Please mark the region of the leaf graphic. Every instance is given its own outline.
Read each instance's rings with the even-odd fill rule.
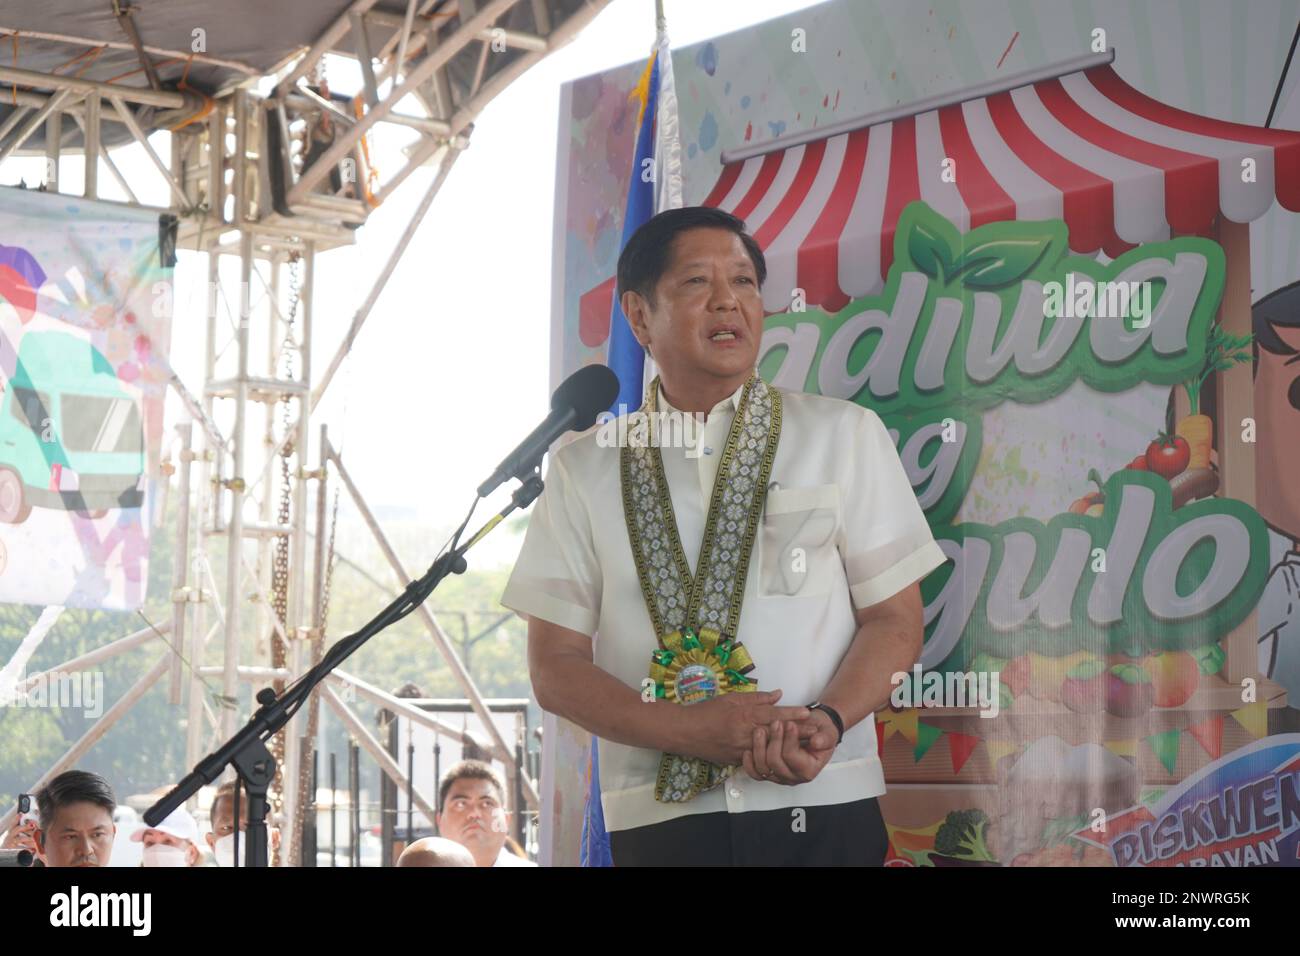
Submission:
[[[960,270],[960,274],[966,286],[973,288],[998,288],[1021,280],[1031,272],[1052,245],[1053,237],[1050,233],[1027,234],[1012,238],[997,238],[978,242],[964,252]]]
[[[955,272],[953,251],[943,236],[923,220],[919,219],[914,222],[908,238],[908,252],[915,265],[923,272],[941,283],[945,283]]]

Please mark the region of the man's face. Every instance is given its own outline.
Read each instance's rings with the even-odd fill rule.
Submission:
[[[234,832],[233,819],[233,801],[227,797],[213,804],[211,820],[212,833],[208,834],[208,840],[210,844],[221,837],[229,835]],[[247,825],[247,800],[241,800],[241,810],[240,831],[245,830]]]
[[[209,847],[215,851],[217,839],[234,834],[233,801],[230,797],[224,797],[212,805],[211,812],[211,831],[204,836]],[[240,800],[240,820],[239,831],[247,831],[248,819],[248,803],[246,797]],[[270,849],[277,849],[280,843],[280,834],[277,827],[270,826],[268,821],[268,834]]]
[[[116,829],[111,813],[103,807],[89,802],[78,802],[61,807],[56,811],[48,829],[40,832],[41,855],[48,867],[100,867],[109,865]]]
[[[1295,355],[1278,355],[1261,348],[1254,385],[1257,438],[1261,451],[1257,456],[1256,495],[1258,512],[1270,525],[1300,541],[1300,482],[1296,477],[1300,472],[1300,445],[1293,438],[1300,433],[1300,328],[1275,326],[1274,329],[1285,344],[1297,350]]]
[[[145,832],[141,841],[145,849],[156,846],[168,846],[182,849],[186,854],[186,865],[193,866],[197,864],[199,853],[198,849],[192,842],[158,830],[151,829]]]
[[[638,293],[626,292],[621,303],[636,336],[665,374],[665,379],[693,379],[702,376],[730,380],[747,377],[756,364],[763,327],[763,306],[755,268],[739,236],[726,229],[698,228],[679,233],[673,240],[668,268],[656,284],[654,308]]]
[[[507,817],[496,790],[490,780],[463,778],[455,781],[448,792],[442,813],[438,815],[437,823],[441,835],[456,841],[472,851],[490,849],[495,853],[499,853],[508,834]]]

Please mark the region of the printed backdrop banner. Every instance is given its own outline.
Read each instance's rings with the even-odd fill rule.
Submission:
[[[870,407],[884,419],[948,562],[922,581],[926,639],[921,659],[874,718],[889,792],[881,799],[894,866],[1100,865],[1187,866],[1299,865],[1300,817],[1300,441],[1300,66],[1292,69],[1269,116],[1300,10],[1297,0],[1251,4],[1078,2],[981,4],[978,18],[956,3],[866,2],[831,2],[675,52],[686,203],[718,206],[744,218],[769,258],[760,374],[778,386],[832,395]],[[568,84],[562,96],[552,370],[557,377],[603,357],[635,112],[628,103],[635,64]],[[561,724],[547,737],[555,767],[545,787],[552,863],[574,863],[585,753],[581,733]],[[873,113],[879,118],[799,142],[770,142]],[[832,545],[794,535],[791,553]]]
[[[156,213],[29,190],[0,188],[0,377],[4,381],[0,414],[0,602],[101,609],[136,609],[143,604],[148,573],[150,480],[158,466],[170,331],[171,273],[172,232]]]

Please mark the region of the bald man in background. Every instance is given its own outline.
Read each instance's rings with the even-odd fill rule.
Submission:
[[[467,848],[452,840],[439,837],[430,837],[417,840],[403,851],[397,862],[397,867],[475,867],[477,862]]]

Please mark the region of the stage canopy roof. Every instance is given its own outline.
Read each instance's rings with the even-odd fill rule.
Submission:
[[[703,204],[722,208],[742,218],[765,252],[769,271],[763,305],[770,314],[787,310],[793,288],[804,289],[808,305],[835,311],[855,298],[880,292],[893,259],[895,229],[902,209],[913,200],[923,200],[963,232],[999,220],[1064,219],[1073,251],[1115,257],[1138,244],[1182,234],[1212,235],[1217,215],[1238,223],[1256,220],[1276,201],[1300,213],[1300,132],[1260,128],[1208,118],[1170,107],[1128,86],[1102,54],[1091,66],[925,109],[914,106],[842,124],[857,127],[814,138],[807,132],[723,154],[724,166]],[[607,337],[614,282],[613,276],[581,297],[580,328],[583,342],[592,348]],[[939,176],[944,158],[956,160],[955,183]],[[1254,160],[1254,178],[1242,177],[1245,159]]]
[[[0,66],[148,89],[152,84],[135,44],[134,32],[164,90],[189,89],[202,96],[217,96],[244,81],[275,73],[319,39],[335,21],[352,10],[364,10],[369,47],[374,56],[396,49],[409,3],[405,0],[135,0],[5,0],[0,6]],[[489,5],[503,8],[494,24],[524,40],[493,56],[483,57],[478,43],[459,50],[444,67],[453,100],[482,85],[528,51],[582,8],[592,5],[587,0],[417,0],[409,56],[421,52],[428,34],[446,30]],[[16,91],[6,77],[0,80],[0,148],[14,131],[5,127],[20,92],[46,92],[39,82],[18,81]],[[135,110],[144,129],[173,125],[175,119],[148,106]],[[132,135],[121,125],[107,124],[102,137],[106,146],[130,141]],[[355,57],[355,36],[348,32],[329,50]],[[64,147],[81,145],[81,132],[72,122],[64,121]],[[43,128],[26,140],[23,152],[43,150]]]
[[[723,208],[744,219],[769,258],[765,308],[783,311],[793,287],[805,289],[808,303],[835,310],[857,297],[880,291],[892,262],[895,226],[904,206],[921,199],[963,231],[1001,220],[1065,219],[1071,249],[1084,255],[1102,251],[1112,259],[1136,245],[1179,234],[1212,235],[1217,215],[1238,223],[1259,218],[1277,199],[1288,210],[1300,211],[1300,133],[1259,128],[1211,119],[1172,108],[1135,90],[1107,64],[727,164],[704,204]],[[956,160],[955,183],[939,175],[945,158]],[[1242,176],[1245,159],[1254,160],[1254,177]]]

